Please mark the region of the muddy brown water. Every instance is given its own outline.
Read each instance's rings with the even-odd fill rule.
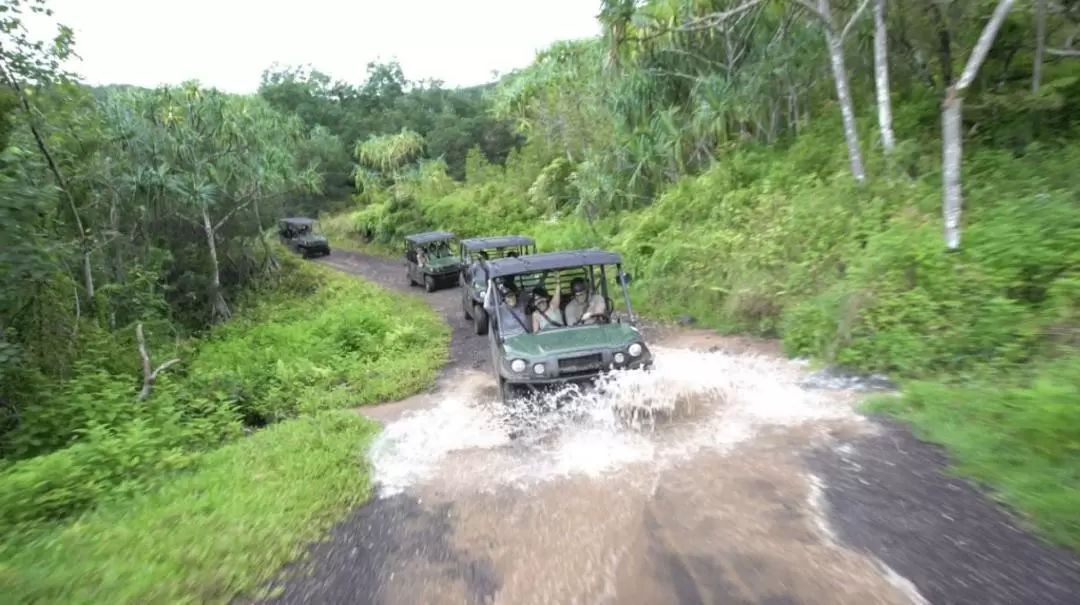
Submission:
[[[525,605],[558,604],[852,604],[1079,602],[1065,600],[1080,583],[1080,568],[1070,556],[1052,551],[1055,568],[1047,588],[1016,591],[1017,600],[1007,599],[1008,577],[981,593],[965,590],[973,576],[935,578],[919,569],[920,587],[904,577],[912,562],[862,538],[877,531],[857,524],[864,511],[851,511],[852,522],[834,518],[829,491],[840,459],[849,467],[857,449],[888,436],[884,427],[853,412],[862,392],[856,388],[808,388],[809,366],[783,358],[771,343],[698,331],[649,328],[657,359],[653,373],[630,372],[610,378],[602,393],[578,393],[559,411],[507,411],[498,401],[497,389],[488,370],[486,337],[473,336],[460,313],[460,292],[453,288],[425,296],[454,328],[450,366],[430,393],[359,410],[385,425],[370,453],[378,492],[372,501],[334,529],[330,541],[314,546],[307,562],[281,576],[273,602],[407,605],[476,604]],[[395,261],[337,252],[323,262],[390,287],[405,288],[404,270]],[[920,545],[950,530],[931,524]],[[889,561],[905,563],[899,571]]]

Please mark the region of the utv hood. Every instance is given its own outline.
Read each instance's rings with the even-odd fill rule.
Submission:
[[[623,348],[642,339],[641,334],[629,324],[614,323],[553,330],[537,334],[527,333],[507,337],[503,344],[507,357],[519,357],[535,360],[553,357],[560,357],[586,350]]]
[[[297,238],[298,242],[304,245],[324,245],[328,243],[325,236],[317,234],[309,234]]]
[[[459,258],[455,256],[448,256],[450,257],[436,258],[429,258],[428,265],[429,266],[434,269],[442,269],[460,266],[461,262]]]

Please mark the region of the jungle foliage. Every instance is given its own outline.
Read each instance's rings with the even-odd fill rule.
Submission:
[[[276,107],[260,95],[230,95],[192,83],[150,90],[120,86],[90,89],[60,67],[73,51],[71,30],[62,27],[48,43],[31,40],[22,21],[31,13],[50,16],[45,0],[1,0],[0,5],[0,361],[0,587],[20,603],[91,603],[222,602],[268,576],[368,492],[362,449],[377,427],[344,408],[407,395],[430,384],[446,356],[447,328],[426,304],[300,261],[271,239],[272,227],[295,200],[322,196],[329,167],[348,154],[339,136]],[[223,538],[207,548],[207,536]]]

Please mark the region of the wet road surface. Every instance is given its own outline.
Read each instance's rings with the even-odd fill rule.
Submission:
[[[866,383],[828,379],[778,355],[774,345],[700,331],[646,330],[658,353],[655,372],[614,377],[603,395],[583,395],[558,413],[506,415],[488,370],[486,337],[474,337],[460,310],[459,289],[423,294],[453,327],[450,364],[436,388],[408,400],[362,409],[387,427],[371,451],[378,496],[335,527],[329,540],[313,546],[309,559],[283,572],[268,603],[297,604],[677,604],[1075,604],[1080,603],[1080,567],[1072,555],[1039,543],[968,484],[943,474],[944,457],[896,424],[865,419],[851,411]],[[389,287],[408,287],[401,262],[337,251],[322,262]],[[523,437],[510,439],[508,426],[529,426]]]

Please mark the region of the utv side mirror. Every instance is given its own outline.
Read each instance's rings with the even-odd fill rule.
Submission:
[[[633,278],[631,274],[627,272],[622,272],[621,277],[624,284],[629,285],[631,282]]]

